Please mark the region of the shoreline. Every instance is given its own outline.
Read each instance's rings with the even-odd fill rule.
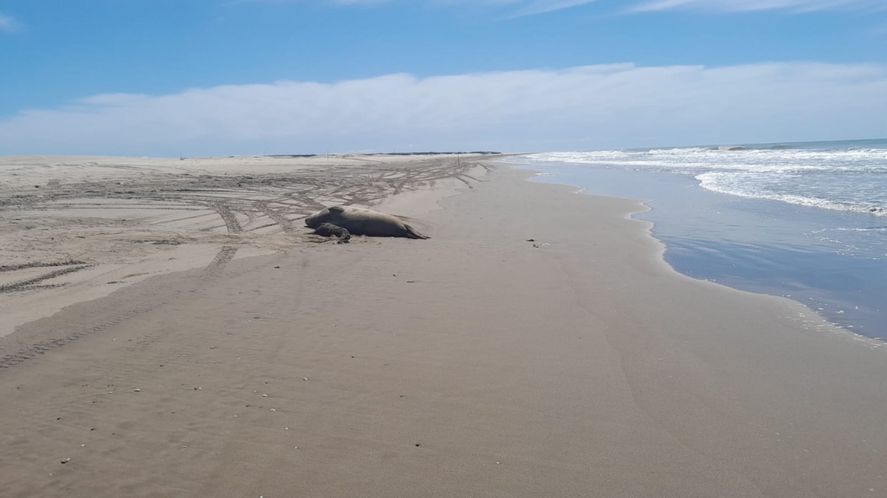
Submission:
[[[859,279],[868,274],[864,269],[877,263],[817,246],[806,247],[799,245],[805,232],[824,232],[846,213],[819,213],[810,208],[780,204],[776,201],[739,198],[702,189],[695,181],[668,172],[648,171],[624,171],[617,167],[541,163],[536,167],[531,163],[513,163],[517,167],[538,173],[534,182],[571,185],[586,194],[645,199],[651,209],[639,218],[653,223],[652,236],[666,245],[664,261],[679,273],[695,279],[717,283],[737,290],[788,299],[800,303],[832,324],[854,334],[882,344],[887,337],[881,318],[886,311],[879,309],[877,275],[858,282],[860,289],[846,288],[848,279]],[[815,275],[831,271],[836,282],[832,286]],[[782,226],[795,219],[799,226]],[[594,178],[596,183],[591,187],[589,178]],[[754,229],[763,231],[755,236]],[[578,173],[568,173],[575,168]]]
[[[820,330],[831,329],[832,333],[841,336],[875,350],[887,347],[887,340],[880,337],[874,337],[859,333],[830,320],[819,311],[801,301],[785,296],[744,289],[708,279],[698,277],[682,272],[673,266],[665,257],[668,250],[668,243],[654,235],[655,221],[638,217],[653,211],[652,207],[642,200],[590,192],[584,187],[556,181],[547,181],[539,179],[542,172],[524,166],[505,163],[514,170],[528,173],[526,181],[543,185],[559,186],[571,189],[570,195],[581,195],[634,203],[638,206],[637,210],[626,214],[626,219],[644,224],[647,235],[657,243],[660,248],[656,254],[658,259],[666,269],[672,272],[674,276],[699,284],[712,285],[720,289],[734,292],[739,294],[767,298],[793,306],[800,306],[807,312],[799,317],[806,319],[808,314],[813,316],[811,323],[820,322],[816,327]]]
[[[882,350],[872,350],[847,337],[794,301],[736,290],[679,274],[660,255],[664,246],[649,233],[650,222],[628,218],[641,204],[626,199],[571,195],[569,186],[532,183],[528,172],[496,165],[483,179],[455,195],[417,194],[390,202],[387,207],[419,218],[432,229],[430,241],[360,238],[351,244],[297,244],[285,252],[234,260],[209,272],[194,270],[155,277],[24,326],[15,335],[37,337],[40,332],[66,331],[72,339],[0,370],[0,441],[16,458],[0,457],[0,475],[10,496],[216,495],[513,496],[756,496],[863,495],[887,490],[887,431],[880,423],[887,408],[881,380],[887,373]]]

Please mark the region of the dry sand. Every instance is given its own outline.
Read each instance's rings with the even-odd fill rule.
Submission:
[[[646,224],[627,217],[643,207],[630,201],[571,194],[568,188],[525,182],[526,174],[498,166],[488,173],[473,159],[435,158],[367,164],[291,165],[278,171],[227,173],[264,179],[245,186],[222,182],[220,173],[175,191],[169,185],[181,180],[172,163],[138,176],[137,187],[115,188],[99,182],[85,209],[76,194],[18,204],[19,221],[3,206],[2,250],[10,265],[68,257],[89,266],[142,264],[168,249],[165,244],[121,243],[129,237],[182,242],[174,248],[223,247],[206,267],[156,276],[19,327],[0,342],[0,496],[882,496],[887,494],[887,388],[887,350],[829,325],[800,305],[783,299],[744,293],[680,276],[666,266]],[[371,204],[420,219],[431,241],[355,238],[351,245],[315,244],[297,220],[321,202]],[[159,221],[142,214],[128,227],[107,212],[107,203],[122,210],[123,195],[136,195],[135,203],[175,204]],[[84,269],[12,288],[0,298],[39,308],[41,302],[21,299],[20,292],[46,295],[81,284],[25,290],[88,272]],[[23,241],[9,234],[13,221],[63,235],[55,249],[39,236]],[[274,254],[232,260],[233,251],[249,247]],[[208,219],[193,230],[177,208]],[[69,226],[59,220],[82,209],[95,210]],[[149,192],[158,181],[161,196],[118,192]],[[74,235],[89,226],[86,242]]]
[[[301,226],[303,217],[328,204],[374,205],[394,195],[414,199],[443,195],[454,185],[472,181],[472,175],[485,170],[469,157],[355,156],[225,158],[221,159],[172,159],[92,157],[0,157],[0,255],[0,337],[10,334],[19,325],[51,314],[71,304],[108,295],[119,288],[159,274],[205,266],[218,257],[223,259],[284,251],[296,244],[314,240]]]

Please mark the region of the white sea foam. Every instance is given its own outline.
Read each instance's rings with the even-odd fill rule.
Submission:
[[[791,204],[824,209],[855,212],[880,216],[887,216],[887,211],[873,203],[843,203],[821,198],[794,194],[786,194],[770,193],[738,181],[728,175],[717,173],[706,173],[695,176],[700,181],[700,186],[708,190],[743,197],[779,201]]]
[[[854,212],[887,217],[887,142],[879,141],[876,147],[860,147],[857,143],[827,144],[756,147],[713,147],[667,148],[643,150],[609,150],[585,152],[558,152],[529,155],[533,161],[567,163],[581,165],[616,166],[631,169],[646,169],[692,175],[699,181],[701,187],[713,191],[742,197],[772,200],[798,205],[833,210]]]

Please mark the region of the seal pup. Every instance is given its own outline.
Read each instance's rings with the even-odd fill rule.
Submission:
[[[325,237],[336,236],[338,239],[337,243],[341,244],[349,242],[351,235],[348,230],[339,226],[329,223],[322,223],[314,229],[314,233]]]
[[[427,239],[430,238],[418,232],[400,219],[394,216],[367,209],[347,206],[334,206],[322,210],[306,218],[305,223],[307,227],[316,229],[323,224],[330,224],[342,228],[355,235],[379,236],[388,237],[402,237],[416,239]]]

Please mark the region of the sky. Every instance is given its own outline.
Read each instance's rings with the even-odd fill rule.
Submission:
[[[887,0],[76,0],[0,0],[0,154],[219,155],[431,150],[539,151],[887,137]]]

